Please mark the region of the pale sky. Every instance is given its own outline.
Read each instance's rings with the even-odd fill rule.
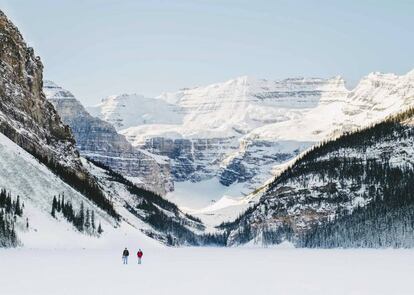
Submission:
[[[139,93],[148,96],[154,96],[166,91],[218,82],[244,75],[269,79],[303,76],[329,77],[341,74],[352,86],[362,77],[372,71],[391,72],[403,74],[414,68],[414,1],[406,0],[385,1],[377,0],[301,0],[247,1],[241,0],[193,1],[76,0],[0,0],[0,7],[20,29],[29,44],[42,59],[45,67],[45,78],[50,79],[71,91],[86,105],[95,104],[108,95],[124,93]]]

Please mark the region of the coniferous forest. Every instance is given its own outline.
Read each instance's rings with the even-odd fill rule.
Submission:
[[[78,211],[73,208],[72,202],[66,201],[63,194],[57,197],[55,196],[53,197],[51,213],[52,217],[57,218],[58,214],[61,214],[66,220],[74,225],[76,229],[82,232],[90,234],[97,234],[99,235],[103,233],[101,222],[97,225],[95,218],[95,211],[87,209],[85,210],[84,204],[82,202]]]
[[[0,192],[0,247],[8,247],[17,246],[19,243],[15,228],[18,217],[20,220],[23,216],[24,205],[20,201],[20,197],[12,198],[11,193],[6,191],[4,188]],[[26,224],[28,227],[28,220],[26,220]]]
[[[414,141],[414,127],[408,123],[414,114],[414,110],[411,109],[371,127],[344,135],[334,140],[325,142],[307,152],[272,182],[259,203],[249,209],[235,221],[222,224],[219,228],[231,231],[229,243],[244,243],[259,236],[264,244],[276,244],[286,240],[292,241],[299,247],[319,247],[324,248],[345,247],[368,247],[372,248],[395,247],[414,247],[414,166],[412,162]]]
[[[348,148],[360,149],[362,156],[369,146],[384,142],[390,143],[392,148],[383,150],[380,157],[355,163],[352,167],[353,172],[348,175],[342,173],[341,177],[350,177],[355,179],[366,188],[362,197],[371,201],[367,205],[358,207],[350,212],[346,211],[339,214],[335,219],[328,222],[316,225],[309,231],[299,236],[298,245],[304,247],[310,247],[333,248],[338,247],[351,248],[360,247],[377,248],[392,247],[396,248],[403,247],[414,247],[414,169],[406,149],[414,148],[410,145],[414,138],[414,128],[408,124],[400,124],[413,116],[413,110],[411,109],[373,127],[341,138],[331,143],[326,144],[325,148],[330,151]],[[314,160],[324,152],[323,147],[314,155],[310,154],[309,158]],[[341,168],[341,172],[351,170]],[[331,161],[330,167],[335,167]]]

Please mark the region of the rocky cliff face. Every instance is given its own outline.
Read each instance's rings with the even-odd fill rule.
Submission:
[[[223,146],[227,149],[237,149],[237,145],[234,144],[234,138],[220,138],[198,139],[174,139],[162,137],[156,137],[148,140],[140,147],[153,153],[165,156],[171,159],[171,170],[175,180],[178,181],[184,181],[189,180],[193,182],[200,181],[215,175],[220,167],[220,161],[224,159]]]
[[[43,67],[39,57],[35,57],[33,49],[27,46],[18,30],[0,10],[0,131],[16,143],[31,153],[57,162],[73,170],[79,175],[83,174],[79,158],[74,144],[75,142],[69,128],[62,123],[52,104],[46,100],[42,90],[42,71]]]
[[[63,122],[70,127],[76,140],[76,145],[82,156],[95,160],[128,177],[132,177],[137,184],[152,190],[163,195],[173,188],[173,183],[170,177],[170,172],[169,161],[159,156],[154,156],[147,152],[134,147],[127,141],[123,135],[118,134],[114,127],[109,123],[90,115],[72,93],[62,88],[50,81],[45,81],[43,89],[46,96],[55,107]]]

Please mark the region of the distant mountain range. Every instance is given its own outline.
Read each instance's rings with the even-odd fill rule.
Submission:
[[[154,154],[170,158],[171,172],[178,188],[183,183],[191,182],[196,183],[214,179],[224,187],[230,186],[234,197],[249,194],[271,178],[288,162],[318,142],[334,138],[344,132],[354,130],[382,120],[389,115],[412,106],[414,99],[414,71],[400,77],[393,74],[372,73],[363,78],[353,90],[346,89],[344,80],[339,76],[330,79],[308,78],[291,78],[279,81],[260,80],[249,77],[242,77],[222,83],[182,90],[172,93],[165,93],[153,99],[137,95],[127,95],[111,96],[103,100],[99,105],[88,109],[90,113],[114,125],[119,132],[124,135],[131,144]],[[217,195],[211,195],[211,200],[220,200],[223,189],[217,189]],[[180,195],[175,198],[180,205]],[[188,195],[198,193],[187,191]],[[185,199],[181,205],[187,206]]]

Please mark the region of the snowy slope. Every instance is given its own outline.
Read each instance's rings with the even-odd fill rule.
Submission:
[[[161,123],[162,124],[180,124],[182,117],[179,107],[160,100],[153,101],[154,99],[135,94],[130,95],[126,94],[115,96],[110,96],[102,100],[100,104],[94,107],[89,107],[88,110],[93,116],[97,116],[104,120],[113,124],[118,129],[123,129],[132,126],[147,124]]]
[[[69,223],[64,219],[58,221],[51,216],[52,203],[53,197],[64,193],[66,201],[71,201],[75,208],[79,208],[81,202],[85,204],[85,209],[89,209],[94,210],[97,215],[96,221],[101,221],[104,229],[110,232],[117,224],[114,220],[88,200],[81,194],[68,185],[55,175],[45,166],[32,156],[0,133],[0,187],[6,189],[11,192],[14,197],[19,195],[25,205],[24,216],[29,218],[30,229],[27,232],[23,226],[18,232],[23,244],[28,247],[42,247],[46,246],[51,248],[62,246],[72,247],[76,245],[82,244],[86,246],[95,243],[98,238],[89,236],[81,233],[76,230],[73,225]]]
[[[24,203],[24,219],[18,221],[17,233],[22,245],[26,247],[43,248],[100,248],[121,247],[126,243],[137,241],[146,246],[157,247],[161,245],[157,240],[166,241],[167,233],[155,228],[145,221],[145,217],[153,213],[149,210],[137,210],[138,215],[131,212],[131,208],[145,201],[145,197],[131,193],[124,184],[118,181],[105,170],[94,165],[86,160],[82,159],[83,166],[96,178],[105,194],[111,201],[121,218],[117,221],[63,181],[31,155],[0,133],[0,188],[10,191],[13,197],[20,196],[20,200]],[[82,202],[86,209],[93,210],[96,215],[96,224],[101,223],[104,231],[100,237],[94,236],[79,232],[75,227],[60,215],[56,219],[51,216],[53,196],[65,195],[65,200],[71,202],[76,211]],[[161,209],[167,217],[185,223],[189,230],[200,231],[198,226],[181,213],[177,216],[168,209]],[[29,230],[25,226],[26,222],[25,218],[29,218]],[[149,235],[156,239],[149,239],[148,235]],[[173,238],[175,233],[170,233]],[[144,195],[145,191],[140,190]]]
[[[413,105],[414,99],[414,70],[405,75],[399,76],[392,74],[372,73],[363,78],[356,87],[340,100],[323,101],[303,117],[289,122],[285,122],[267,125],[257,129],[248,136],[255,138],[289,140],[318,141],[325,139],[334,133],[342,131],[365,126],[380,121],[389,115],[401,111]]]
[[[176,181],[177,192],[169,193],[169,197],[180,205],[192,209],[200,209],[225,196],[236,200],[243,195],[247,195],[270,179],[278,169],[316,143],[339,135],[343,132],[366,126],[379,121],[391,114],[402,110],[412,105],[414,97],[414,71],[400,77],[393,74],[372,73],[362,79],[353,91],[346,89],[344,80],[339,76],[330,79],[308,78],[298,78],[273,81],[242,77],[222,83],[182,90],[172,93],[165,93],[152,100],[152,107],[167,104],[176,107],[168,109],[161,107],[155,113],[148,105],[149,99],[136,96],[122,95],[123,105],[128,105],[128,114],[123,118],[123,109],[113,102],[115,97],[109,98],[94,110],[104,119],[115,115],[123,124],[117,128],[134,145],[160,155],[167,156],[171,159],[172,173]],[[205,197],[203,183],[210,182],[220,184],[210,188],[210,196]],[[151,120],[132,121],[134,111],[139,118],[144,112]],[[168,123],[164,118],[175,118]],[[194,200],[189,200],[192,194]]]
[[[163,135],[165,127],[169,131],[168,125],[185,138],[223,138],[239,136],[263,125],[289,120],[297,117],[304,112],[317,106],[321,100],[336,100],[347,95],[343,80],[339,76],[332,79],[305,78],[289,79],[278,81],[259,80],[249,77],[241,77],[223,83],[219,83],[208,86],[182,90],[175,93],[164,93],[152,101],[152,107],[165,104],[175,105],[176,109],[160,114],[151,114],[152,122],[137,124],[133,122],[124,123],[120,130],[128,129],[124,133],[131,136],[136,135],[135,142],[139,145],[145,138],[145,133],[139,138],[140,125],[151,125],[159,135]],[[111,96],[98,106],[102,117],[109,116],[113,113],[122,116],[121,107],[115,108]],[[135,110],[138,114],[142,112],[141,101],[137,96],[122,95],[123,101],[129,101],[129,106],[134,107],[132,101],[136,101]],[[182,119],[171,124],[166,124],[164,118],[169,117],[176,112],[183,113]],[[150,113],[151,109],[145,110]],[[129,112],[133,112],[130,107]]]

